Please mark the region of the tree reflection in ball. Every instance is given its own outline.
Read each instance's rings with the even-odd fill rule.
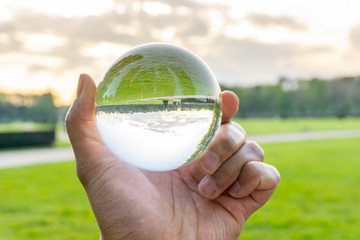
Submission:
[[[196,55],[181,47],[163,43],[150,43],[133,48],[115,60],[105,73],[97,89],[95,115],[97,126],[103,140],[114,154],[122,160],[132,165],[145,170],[162,171],[173,170],[193,160],[208,146],[215,134],[220,124],[221,118],[221,110],[220,89],[215,77],[207,65]]]

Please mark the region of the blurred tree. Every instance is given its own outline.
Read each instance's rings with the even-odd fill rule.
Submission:
[[[249,88],[220,86],[224,90],[231,90],[237,94],[240,100],[240,105],[237,117],[265,117],[273,116],[288,117],[329,116],[344,117],[348,115],[360,116],[360,77],[351,77],[332,80],[326,80],[315,78],[308,80],[292,80],[281,76],[277,85],[254,86]]]
[[[0,122],[21,121],[28,121],[54,124],[57,120],[57,110],[54,104],[53,97],[51,93],[47,93],[42,95],[30,95],[8,94],[0,94]]]

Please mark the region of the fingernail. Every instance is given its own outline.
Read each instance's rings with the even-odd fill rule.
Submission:
[[[217,169],[220,165],[220,160],[218,155],[212,152],[207,152],[204,158],[204,159],[200,164],[203,169],[210,174],[213,174]]]
[[[238,181],[235,181],[232,186],[228,189],[228,193],[233,196],[235,196],[239,193],[240,189],[240,185]]]
[[[213,196],[216,192],[217,188],[217,186],[215,182],[211,176],[207,176],[200,182],[199,187],[199,191],[200,191],[202,195],[209,197]]]
[[[83,88],[83,79],[84,75],[82,74],[80,74],[78,82],[77,93],[77,98],[79,98],[82,92]]]

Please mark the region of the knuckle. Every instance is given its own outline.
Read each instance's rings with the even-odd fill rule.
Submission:
[[[68,130],[72,125],[73,121],[72,122],[72,117],[70,112],[68,112],[67,116],[66,114],[65,122],[65,126]]]
[[[235,174],[234,167],[232,165],[228,164],[223,164],[221,168],[221,172],[219,171],[220,174],[217,174],[215,175],[220,183],[222,184],[220,185],[224,185],[224,182],[226,182],[228,178],[233,178],[235,179],[237,175]]]
[[[265,155],[264,151],[256,142],[252,141],[247,141],[245,147],[246,145],[246,148],[249,152],[254,160],[262,162],[264,161]]]
[[[69,109],[65,117],[65,124],[66,128],[69,128],[72,124],[73,126],[74,120],[74,112],[76,112],[77,105],[78,99],[75,99],[75,100],[72,105]]]
[[[235,151],[243,144],[245,140],[245,136],[243,131],[240,129],[242,129],[239,124],[233,123],[229,123],[224,126],[223,130],[219,135],[218,143],[223,152],[233,153]]]
[[[216,184],[221,191],[223,191],[232,185],[238,176],[239,174],[239,172],[233,165],[229,164],[223,164],[221,167],[213,176],[216,183]]]
[[[89,181],[89,170],[88,172],[86,168],[83,164],[82,165],[80,160],[79,162],[77,158],[76,165],[76,174],[79,180],[84,187],[88,185]]]
[[[241,125],[236,122],[233,121],[231,122],[230,123],[234,129],[235,128],[237,131],[241,132],[245,139],[247,136],[246,131],[244,129]]]
[[[280,181],[280,175],[278,171],[274,166],[267,164],[263,163],[264,168],[263,169],[262,174],[259,176],[261,181],[267,189],[271,189],[276,188]]]
[[[85,171],[82,171],[77,168],[76,173],[78,178],[80,182],[84,187],[88,185],[89,179],[87,176],[88,175],[83,172]]]
[[[274,166],[270,165],[268,165],[269,167],[269,171],[275,184],[278,185],[279,181],[280,183],[281,177],[281,176],[279,172]]]
[[[248,179],[251,179],[251,181],[255,181],[256,179],[260,179],[261,177],[261,172],[258,165],[259,162],[255,161],[249,161],[245,163],[241,172],[242,175],[248,176]]]
[[[86,186],[88,181],[87,180],[86,176],[82,173],[78,171],[76,172],[77,174],[77,176],[79,180],[83,186]]]
[[[232,152],[237,148],[237,144],[234,139],[230,138],[229,137],[225,135],[221,135],[220,140],[219,138],[220,148],[225,152]]]

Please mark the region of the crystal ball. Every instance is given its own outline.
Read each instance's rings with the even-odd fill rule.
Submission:
[[[220,87],[214,75],[206,63],[193,53],[179,46],[162,43],[149,43],[132,48],[114,61],[107,69],[98,85],[96,95],[95,116],[97,127],[104,142],[119,159],[143,170],[162,171],[172,170],[192,161],[209,145],[221,123],[221,106]]]

